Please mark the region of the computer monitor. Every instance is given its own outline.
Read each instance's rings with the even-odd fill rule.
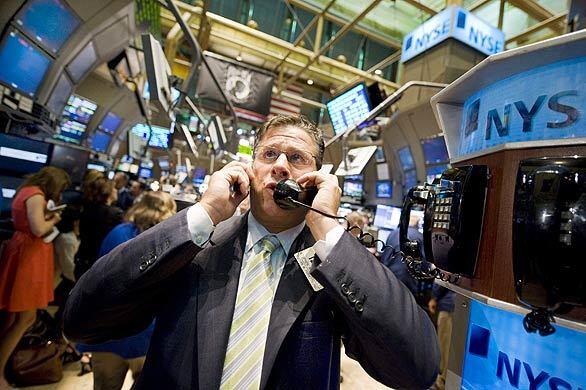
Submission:
[[[49,159],[51,145],[41,141],[0,133],[0,171],[4,173],[10,173],[18,175],[35,173],[45,166],[46,166]]]
[[[405,187],[407,191],[411,188],[416,186],[417,184],[417,176],[416,171],[417,170],[413,169],[409,171],[406,171],[404,174],[405,183]]]
[[[401,208],[392,206],[384,205],[377,205],[373,224],[379,228],[388,229],[396,229],[399,225],[401,213]]]
[[[122,118],[111,112],[108,112],[104,117],[101,122],[98,126],[99,129],[105,132],[113,135],[122,123]]]
[[[130,172],[130,165],[132,165],[128,162],[120,162],[117,168],[118,171],[126,172],[126,173]]]
[[[398,150],[399,160],[403,170],[406,171],[411,169],[415,167],[414,161],[411,152],[409,145],[404,147]]]
[[[435,137],[421,140],[421,143],[425,161],[425,164],[432,164],[443,163],[449,161],[449,157],[445,141],[443,136],[439,136]]]
[[[135,164],[130,164],[129,169],[129,173],[133,174],[137,174],[139,170],[139,165]]]
[[[343,196],[348,197],[352,200],[357,201],[361,201],[363,196],[363,175],[350,175],[344,177],[343,186]]]
[[[93,169],[91,170],[96,170],[102,172],[106,172],[107,168],[106,166],[98,162],[94,161],[89,161],[86,167],[87,170]]]
[[[112,135],[103,132],[97,129],[91,136],[88,140],[88,147],[97,152],[106,153],[112,137]]]
[[[52,59],[15,29],[11,27],[8,30],[0,46],[0,81],[19,91],[31,97],[35,97],[37,93],[39,86],[44,79],[47,71],[52,63]]]
[[[426,169],[426,182],[431,184],[432,182],[433,184],[434,179],[440,176],[445,170],[449,169],[450,166],[447,164],[441,164],[443,165],[427,166]]]
[[[12,201],[15,195],[17,190],[24,182],[25,178],[9,176],[0,176],[0,215],[4,217],[8,217],[11,213],[11,209]]]
[[[196,167],[193,171],[193,178],[192,182],[195,184],[201,184],[204,182],[207,172],[205,168],[200,167]]]
[[[47,108],[52,112],[57,115],[61,115],[65,106],[67,103],[70,97],[74,87],[73,83],[67,74],[67,72],[62,72],[55,86],[47,103]]]
[[[393,192],[393,185],[392,181],[388,180],[377,180],[376,183],[376,197],[379,198],[392,198]]]
[[[50,160],[50,165],[53,166],[64,169],[69,174],[72,184],[75,185],[79,184],[83,181],[83,177],[85,173],[89,156],[89,152],[84,150],[79,149],[62,145],[54,145]]]
[[[153,175],[153,171],[152,169],[141,165],[139,168],[138,172],[138,176],[141,178],[143,178],[147,179],[152,177]]]
[[[81,21],[63,1],[57,0],[28,0],[25,5],[16,16],[15,21],[19,28],[46,50],[55,54],[59,51],[64,44],[81,23]]]
[[[375,159],[377,163],[381,163],[386,162],[386,158],[384,148],[381,146],[377,146],[377,148],[375,154]]]
[[[88,43],[67,66],[68,71],[75,83],[79,83],[92,68],[98,59],[93,42],[89,41]]]
[[[148,142],[148,146],[153,148],[162,149],[169,149],[171,141],[171,133],[170,129],[158,126],[151,125],[152,134]],[[145,141],[149,139],[149,135],[151,131],[148,125],[144,124],[138,124],[133,127],[131,131],[132,133]]]
[[[331,100],[326,104],[328,112],[335,134],[339,134],[345,131],[349,128],[363,121],[371,109],[366,87],[364,83],[360,83]]]
[[[97,104],[89,100],[77,95],[71,95],[63,111],[63,115],[61,121],[58,131],[54,136],[54,138],[67,142],[76,144],[80,144],[84,136],[89,122],[97,109]]]
[[[159,168],[163,171],[168,171],[170,167],[170,165],[169,158],[161,156],[158,159]]]

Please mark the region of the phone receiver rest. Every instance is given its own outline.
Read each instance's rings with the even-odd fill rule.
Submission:
[[[284,209],[293,209],[299,207],[299,202],[304,204],[306,206],[310,206],[317,192],[317,187],[310,187],[305,189],[299,186],[297,182],[291,179],[284,179],[277,183],[273,195],[273,199],[278,206]]]

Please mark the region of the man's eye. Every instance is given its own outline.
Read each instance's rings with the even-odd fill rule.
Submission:
[[[303,155],[301,153],[297,152],[294,152],[290,154],[290,161],[293,163],[300,163],[304,161],[305,159]]]
[[[272,159],[277,157],[278,155],[276,151],[274,150],[266,150],[264,153],[264,157],[268,159]]]

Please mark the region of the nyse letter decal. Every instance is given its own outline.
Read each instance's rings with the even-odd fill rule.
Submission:
[[[566,96],[577,96],[578,94],[576,90],[569,90],[567,91],[563,91],[556,94],[551,97],[548,102],[548,107],[553,111],[565,114],[567,117],[566,121],[560,122],[556,121],[547,123],[547,128],[561,128],[569,126],[576,122],[579,118],[580,115],[578,110],[573,107],[559,103],[559,98]]]
[[[521,369],[521,361],[517,359],[514,359],[514,370],[511,369],[510,363],[507,355],[499,350],[497,366],[497,371],[496,376],[501,380],[503,380],[503,366],[505,366],[509,383],[514,387],[518,388]]]
[[[528,111],[523,101],[518,101],[514,103],[517,109],[523,120],[523,132],[530,132],[532,129],[532,121],[534,116],[538,112],[546,98],[546,95],[542,95],[538,97],[530,111]]]
[[[529,381],[529,390],[537,390],[542,383],[546,381],[549,377],[550,376],[547,372],[543,371],[536,377],[534,377],[532,370],[529,364],[523,362],[523,365],[525,369],[527,377]]]
[[[509,123],[511,104],[506,104],[504,110],[504,124],[502,123],[499,115],[497,110],[495,109],[490,110],[487,114],[486,129],[485,139],[488,140],[491,138],[491,129],[493,122],[499,136],[505,136],[509,134]]]

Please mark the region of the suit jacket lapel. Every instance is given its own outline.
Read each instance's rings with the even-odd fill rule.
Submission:
[[[293,324],[308,303],[311,297],[314,293],[293,255],[298,252],[316,243],[307,227],[305,227],[291,247],[290,252],[278,285],[272,308],[263,362],[261,382],[261,388],[265,388],[277,355],[285,337]]]
[[[211,239],[212,246],[205,253],[201,252],[202,258],[200,265],[202,269],[198,285],[197,344],[199,388],[219,388],[235,303],[241,266],[247,231],[246,215],[235,220],[230,219],[223,224],[218,225]]]

